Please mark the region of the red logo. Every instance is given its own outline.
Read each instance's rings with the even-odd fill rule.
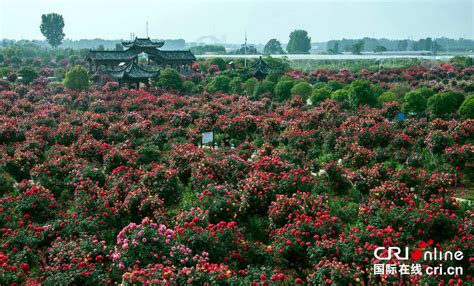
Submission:
[[[422,241],[418,244],[418,248],[413,251],[412,251],[410,256],[412,260],[419,260],[423,256],[423,252],[422,249],[424,249],[429,246],[433,244],[433,240],[429,238],[428,242]]]
[[[418,249],[414,250],[411,254],[411,259],[414,260],[418,260],[422,257],[423,253],[420,249]]]

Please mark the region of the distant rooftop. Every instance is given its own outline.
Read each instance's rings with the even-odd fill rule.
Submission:
[[[253,68],[255,72],[255,74],[266,75],[270,72],[271,68],[268,64],[264,62],[261,56],[260,56],[258,61],[252,66],[252,70]]]
[[[117,71],[111,71],[110,73],[114,78],[118,79],[122,79],[126,78],[131,79],[146,79],[155,77],[160,73],[156,71],[149,71],[141,67],[133,61],[128,64],[121,70]]]
[[[86,58],[86,60],[90,59],[99,60],[105,60],[124,61],[129,61],[136,57],[136,53],[133,51],[104,51],[90,50],[90,52]]]
[[[164,45],[164,41],[155,42],[150,39],[149,37],[145,38],[140,38],[136,37],[133,41],[122,41],[122,45],[125,47],[130,48],[135,46],[138,47],[148,47],[159,48],[163,46]]]

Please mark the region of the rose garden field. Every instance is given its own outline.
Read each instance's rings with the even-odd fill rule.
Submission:
[[[230,64],[221,59],[198,60],[185,76],[167,68],[148,86],[133,90],[112,80],[102,78],[95,83],[73,84],[72,66],[82,63],[80,59],[9,63],[9,70],[0,86],[0,285],[93,285],[121,283],[125,285],[280,285],[297,284],[320,285],[373,285],[379,283],[460,285],[473,283],[473,242],[472,223],[474,127],[474,68],[460,57],[450,62],[376,70],[318,69],[308,72],[292,69],[286,61],[268,58],[272,71],[259,82],[239,59]],[[462,260],[443,261],[444,266],[462,267],[463,273],[456,275],[374,275],[374,265],[382,262],[374,256],[374,249],[392,247],[463,252]],[[66,70],[71,78],[64,84],[47,81],[59,69]],[[213,131],[215,146],[201,146],[201,133]],[[419,263],[425,268],[439,263],[411,255],[406,263]],[[404,262],[393,258],[387,262],[398,265]]]

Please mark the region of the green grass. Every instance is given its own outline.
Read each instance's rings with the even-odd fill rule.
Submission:
[[[463,194],[460,196],[459,197],[459,198],[469,200],[474,201],[474,190],[469,190],[468,192]]]
[[[167,212],[168,217],[173,217],[177,215],[180,211],[189,209],[193,207],[197,207],[198,205],[199,200],[196,194],[189,184],[188,186],[183,187],[183,190],[179,199],[177,203],[169,207],[169,209]]]
[[[365,69],[372,71],[377,71],[379,68],[379,63],[372,59],[356,59],[350,60],[346,59],[342,60],[328,60],[307,59],[303,60],[291,60],[289,65],[293,68],[298,69],[307,72],[313,71],[317,69],[336,69],[347,68],[353,72],[356,72]],[[384,60],[381,66],[384,67],[398,67],[405,68],[410,66],[427,65],[433,64],[429,60],[419,59],[399,58],[401,59],[390,59]]]

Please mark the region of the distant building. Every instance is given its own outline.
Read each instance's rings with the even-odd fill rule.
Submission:
[[[91,50],[85,58],[85,60],[89,65],[89,71],[95,75],[100,76],[108,76],[120,82],[123,81],[137,83],[143,82],[147,83],[149,78],[159,75],[159,69],[169,66],[183,72],[190,70],[190,67],[196,59],[194,55],[188,50],[159,50],[164,45],[164,41],[155,42],[148,38],[136,38],[132,41],[123,41],[122,44],[126,49],[121,51],[107,51]]]

